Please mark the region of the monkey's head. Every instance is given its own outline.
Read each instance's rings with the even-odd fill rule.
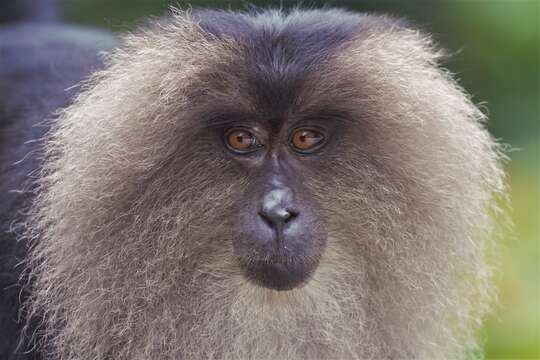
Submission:
[[[107,68],[90,79],[73,105],[62,112],[46,143],[47,157],[40,177],[28,235],[38,239],[30,264],[33,277],[33,311],[44,314],[44,327],[53,356],[76,359],[214,357],[284,358],[462,356],[467,349],[475,349],[474,333],[487,309],[492,290],[485,254],[491,227],[489,213],[495,195],[504,191],[499,148],[482,125],[483,115],[438,63],[441,55],[429,38],[395,19],[335,10],[250,13],[199,11],[188,14],[177,12],[168,20],[124,38],[122,46],[109,55]]]

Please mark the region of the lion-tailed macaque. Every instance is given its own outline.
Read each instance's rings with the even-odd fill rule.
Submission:
[[[1,73],[3,227],[11,231],[2,234],[3,288],[6,343],[0,351],[50,359],[332,359],[463,358],[481,351],[475,334],[491,306],[494,291],[488,258],[496,200],[505,193],[501,147],[484,128],[485,117],[447,71],[439,66],[443,55],[428,35],[411,28],[405,21],[386,16],[359,14],[337,9],[311,10],[294,9],[249,11],[179,10],[115,41],[108,35],[61,25],[13,25],[0,31],[2,61],[11,63]],[[17,349],[15,336],[24,338]]]

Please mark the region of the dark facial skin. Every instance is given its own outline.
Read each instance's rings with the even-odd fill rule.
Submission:
[[[231,124],[222,133],[223,143],[227,150],[228,155],[255,179],[252,204],[241,209],[240,235],[233,240],[234,252],[247,278],[261,286],[277,290],[289,290],[303,285],[315,271],[325,247],[327,237],[319,204],[313,198],[303,179],[308,169],[320,162],[322,150],[326,148],[335,134],[333,128],[328,126],[320,126],[315,122],[305,122],[289,125],[282,123],[278,129],[272,128],[271,123],[243,124]]]

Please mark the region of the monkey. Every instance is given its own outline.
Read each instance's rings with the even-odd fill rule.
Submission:
[[[60,110],[39,115],[50,120],[35,153],[28,155],[36,161],[25,192],[28,206],[11,228],[18,229],[19,242],[28,247],[23,264],[27,295],[21,310],[28,323],[21,336],[32,339],[31,351],[49,359],[321,359],[464,358],[482,351],[476,332],[491,309],[495,293],[488,254],[493,247],[494,216],[505,193],[502,145],[487,132],[484,114],[441,63],[446,56],[429,35],[398,18],[336,9],[256,9],[245,11],[173,8],[171,14],[122,37],[108,50],[97,70],[79,70],[77,79],[84,79]]]

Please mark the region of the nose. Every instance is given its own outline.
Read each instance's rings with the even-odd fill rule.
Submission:
[[[262,206],[259,212],[259,216],[269,225],[273,228],[280,229],[287,223],[291,221],[298,216],[298,212],[293,209],[293,195],[291,190],[287,188],[275,188],[270,191],[264,196]]]

